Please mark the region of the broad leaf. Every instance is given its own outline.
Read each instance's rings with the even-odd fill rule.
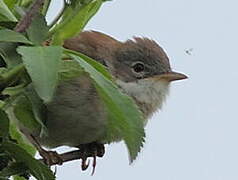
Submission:
[[[2,72],[0,75],[0,85],[4,87],[5,86],[6,88],[9,84],[10,85],[14,84],[14,82],[18,81],[20,76],[19,76],[22,72],[24,69],[24,68],[23,64],[18,64],[20,65],[17,65],[11,68],[7,71],[6,72]]]
[[[60,45],[64,42],[63,41],[67,39],[80,33],[87,23],[96,12],[98,11],[102,4],[103,3],[102,0],[95,0],[85,5],[81,6],[78,5],[70,15],[70,16],[66,18],[67,19],[54,28],[57,30],[54,36],[53,37],[53,44]]]
[[[47,38],[47,34],[49,29],[47,26],[47,24],[45,20],[44,16],[43,16],[39,14],[34,18],[34,19],[30,26],[27,30],[27,34],[29,38],[33,43],[37,45],[41,45]]]
[[[0,173],[0,176],[7,177],[19,174],[28,170],[28,169],[25,165],[24,163],[11,163],[8,167],[4,168]]]
[[[1,100],[0,101],[0,109],[1,107],[2,109],[5,104],[5,102]]]
[[[58,72],[60,67],[60,63],[62,54],[62,48],[58,46],[40,47],[26,47],[22,46],[17,49],[18,53],[22,55],[23,59],[23,63],[24,63],[29,74],[33,82],[35,89],[38,94],[46,103],[50,101],[52,99],[58,80]]]
[[[0,180],[8,180],[10,179],[6,178],[0,176]]]
[[[17,0],[4,0],[5,4],[7,5],[9,9],[13,9],[15,4],[17,3]]]
[[[27,141],[19,131],[15,124],[16,123],[11,123],[10,126],[10,136],[17,141],[20,146],[30,154],[33,156],[35,155],[36,151],[35,147]],[[12,119],[15,117],[9,117]]]
[[[34,114],[32,110],[32,106],[30,101],[24,96],[20,96],[16,104],[15,106],[14,104],[14,113],[19,122],[31,132],[34,132],[40,129],[40,125],[39,124],[35,118]]]
[[[2,42],[4,43],[0,43],[0,54],[2,55],[0,55],[4,60],[7,65],[8,69],[9,68],[13,67],[22,62],[21,57],[16,51],[17,43],[9,42]]]
[[[17,22],[7,21],[0,21],[0,29],[6,29],[4,28],[10,29],[14,29],[15,25],[16,27]]]
[[[2,93],[4,95],[16,96],[17,95],[23,92],[25,87],[25,85],[24,84],[20,84],[20,85],[8,87],[3,90]]]
[[[12,178],[15,180],[26,180],[26,178],[25,178],[17,175]]]
[[[46,108],[42,100],[38,95],[34,89],[32,85],[32,83],[25,88],[25,92],[24,93],[31,104],[32,108],[32,111],[34,115],[34,118],[37,122],[38,126],[40,126],[40,128],[38,129],[40,133],[40,137],[42,135],[47,135],[47,128],[45,127],[45,123],[44,123],[46,119]]]
[[[81,57],[71,54],[70,56],[76,60],[85,71],[89,73],[90,76],[94,82],[98,92],[102,99],[109,113],[108,123],[109,125],[108,132],[112,133],[116,133],[120,132],[127,146],[129,153],[131,163],[137,156],[140,151],[143,144],[145,135],[142,115],[134,103],[131,98],[121,92],[110,80],[97,70],[88,63],[87,59],[82,59]],[[117,136],[116,134],[114,135],[108,135],[108,137]]]
[[[4,137],[8,135],[9,129],[9,119],[6,113],[1,109],[0,110],[0,137]]]
[[[74,78],[78,77],[83,73],[84,73],[83,69],[81,67],[76,61],[70,60],[64,60],[66,61],[62,61],[59,73],[59,80],[62,81],[72,80]]]
[[[103,73],[101,74],[107,78],[107,79],[112,80],[112,78],[109,72],[107,71],[105,66],[101,64],[87,56],[79,52],[73,51],[68,49],[64,49],[65,53],[68,53],[73,54],[77,56],[78,56],[86,61],[98,71],[101,73]],[[79,67],[80,69],[80,65],[75,66],[78,68]]]
[[[0,0],[0,15],[2,15],[2,16],[1,20],[6,21],[14,21],[14,22],[18,20],[16,18],[9,9],[7,5],[5,4],[3,0]]]
[[[19,42],[27,44],[31,44],[33,43],[26,38],[26,37],[19,33],[8,29],[3,29],[1,30],[0,31],[0,42]]]
[[[18,162],[20,162],[24,163],[29,170],[32,175],[39,180],[54,180],[55,178],[55,177],[50,169],[45,165],[38,160],[35,159],[23,149],[18,145],[14,143],[10,142],[5,142],[2,144],[2,148]]]

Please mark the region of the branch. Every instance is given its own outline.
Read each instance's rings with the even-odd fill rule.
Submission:
[[[44,4],[44,0],[35,0],[35,1],[28,11],[27,11],[25,16],[20,20],[14,29],[17,32],[23,32],[28,28],[36,14],[37,14],[43,5]]]
[[[84,157],[94,157],[95,154],[93,152],[89,153],[85,153],[85,152],[83,153],[79,150],[75,150],[73,151],[68,152],[61,154],[59,154],[59,156],[62,160],[62,164],[63,163],[70,161],[82,159]],[[59,164],[57,163],[59,162],[51,162],[53,163],[49,164],[50,166],[55,165]],[[41,158],[40,161],[44,162],[43,158],[42,160]]]

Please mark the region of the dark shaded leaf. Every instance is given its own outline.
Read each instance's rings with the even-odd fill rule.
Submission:
[[[2,94],[5,95],[15,96],[23,92],[24,92],[25,85],[23,84],[21,84],[16,86],[5,88],[2,92]]]
[[[20,75],[24,69],[24,68],[23,64],[18,64],[20,65],[17,65],[11,68],[7,71],[3,73],[0,74],[0,85],[2,89],[2,86],[5,87],[9,86],[7,85],[11,85],[14,84],[18,79],[19,81]]]
[[[8,178],[0,177],[0,180],[10,180]]]
[[[29,170],[32,175],[39,180],[54,180],[55,178],[55,177],[52,172],[48,167],[38,160],[35,159],[23,149],[18,145],[14,143],[10,142],[4,142],[2,145],[2,146],[8,154],[12,156],[17,162],[21,162],[25,164],[25,165]]]
[[[20,162],[16,162],[18,163],[13,163],[9,165],[9,166],[5,168],[0,172],[0,176],[6,177],[10,176],[17,175],[28,170],[27,166],[24,163]]]
[[[7,21],[0,21],[0,27],[1,27],[9,29],[14,29],[15,25],[16,27],[17,22]]]
[[[11,138],[12,138],[17,141],[18,144],[25,150],[30,154],[33,156],[35,155],[36,151],[35,147],[33,147],[33,145],[28,142],[19,131],[15,124],[16,123],[11,123],[10,126],[10,134]],[[14,119],[14,117],[9,117],[12,119]]]
[[[45,135],[47,135],[47,130],[45,126],[46,114],[46,109],[45,105],[36,92],[32,84],[30,84],[25,88],[25,92],[24,93],[28,99],[31,104],[32,108],[32,111],[34,115],[34,119],[38,122],[36,123],[41,127],[39,128],[38,128],[40,132],[40,136],[44,134]]]
[[[9,131],[9,119],[7,114],[1,109],[0,110],[0,137],[6,137],[8,135]]]
[[[4,60],[7,65],[8,68],[10,68],[22,62],[21,57],[16,51],[17,44],[15,43],[6,42],[2,42],[2,44],[0,41],[0,54],[2,55],[0,55]]]
[[[19,122],[31,132],[33,132],[37,131],[41,127],[38,122],[35,118],[34,114],[32,110],[32,106],[30,101],[24,96],[21,96],[16,103],[16,105],[14,105],[14,113]]]

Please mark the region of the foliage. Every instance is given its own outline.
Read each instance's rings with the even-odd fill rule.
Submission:
[[[107,136],[116,129],[122,136],[127,146],[131,162],[135,159],[143,144],[145,135],[144,132],[142,115],[133,102],[131,98],[121,92],[114,83],[113,79],[104,66],[83,54],[62,48],[63,41],[80,33],[88,22],[97,12],[105,0],[77,0],[65,1],[64,8],[56,17],[54,21],[47,24],[45,20],[45,16],[48,10],[51,0],[45,0],[44,4],[35,14],[32,20],[28,18],[29,23],[22,33],[18,32],[17,27],[25,23],[24,17],[28,16],[33,4],[40,0],[2,0],[0,3],[0,179],[7,179],[13,176],[17,179],[25,179],[19,175],[29,174],[40,180],[52,180],[56,178],[50,169],[40,161],[34,158],[35,148],[28,143],[19,131],[17,124],[21,123],[32,132],[37,129],[42,133],[47,134],[47,129],[44,124],[45,120],[43,112],[44,104],[51,101],[58,84],[65,80],[69,81],[73,78],[78,77],[83,73],[87,73],[92,80],[102,101],[108,112],[108,121]],[[64,61],[64,56],[71,60]]]

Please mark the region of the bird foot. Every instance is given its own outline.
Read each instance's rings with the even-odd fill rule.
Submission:
[[[39,149],[39,154],[41,155],[44,160],[44,163],[49,166],[56,164],[58,165],[62,165],[63,163],[63,161],[59,154],[55,151],[47,151],[43,149],[41,149],[40,151]]]
[[[95,143],[83,144],[79,146],[81,152],[83,156],[82,159],[81,169],[84,171],[85,170],[89,167],[90,161],[87,162],[87,158],[89,157],[93,157],[93,162],[92,166],[93,168],[91,176],[92,175],[93,175],[95,171],[96,165],[96,158],[99,157],[103,157],[105,153],[105,148],[103,144],[101,144],[94,142]]]

